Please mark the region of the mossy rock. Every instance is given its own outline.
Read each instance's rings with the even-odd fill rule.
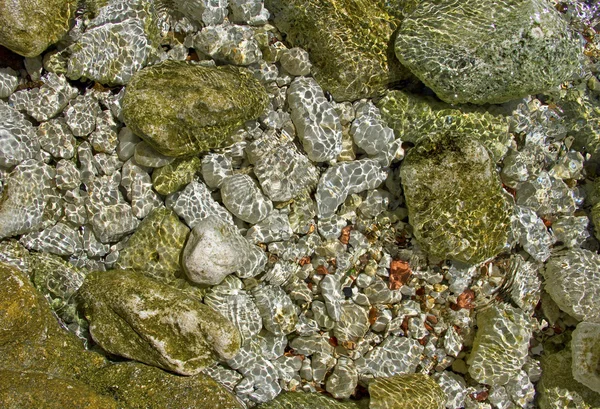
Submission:
[[[83,383],[78,381],[58,378],[40,372],[18,372],[0,369],[0,401],[4,409],[38,408],[51,409],[117,409],[117,402],[110,397],[100,395]]]
[[[400,172],[407,205],[409,212],[409,223],[414,227],[414,236],[425,251],[431,255],[443,259],[450,259],[475,264],[495,256],[504,249],[507,242],[513,206],[512,198],[503,190],[493,162],[488,151],[481,143],[467,135],[450,132],[425,137],[413,148],[408,152]]]
[[[370,402],[369,409],[444,409],[446,402],[446,395],[437,383],[427,375],[423,374],[408,374],[406,375],[396,375],[386,378],[377,378],[369,384]]]
[[[426,0],[420,2],[413,12],[403,21],[395,42],[395,51],[399,61],[436,93],[439,98],[450,103],[501,103],[528,95],[544,92],[571,78],[581,70],[582,44],[578,36],[568,25],[551,3],[544,0],[505,0],[492,2],[481,0],[444,0],[438,1]]]
[[[74,0],[20,0],[15,2],[11,1],[1,1],[0,6],[0,44],[25,57],[34,57],[39,55],[47,48],[62,38],[70,28],[70,24],[78,2]]]
[[[172,409],[188,408],[203,409],[243,409],[243,407],[231,393],[211,378],[203,374],[187,377],[178,376],[160,369],[135,362],[126,362],[108,366],[90,375],[84,380],[100,394],[113,396],[118,402],[120,406],[130,409],[144,409],[149,408]]]
[[[509,130],[509,119],[500,115],[494,115],[486,110],[476,107],[463,107],[459,108],[445,103],[433,97],[417,95],[397,90],[388,92],[377,104],[383,118],[394,131],[397,137],[404,142],[416,143],[424,136],[437,133],[451,131],[468,134],[482,143],[491,152],[493,162],[499,161],[506,153],[512,139]]]
[[[324,409],[360,409],[366,406],[359,406],[356,402],[350,401],[339,401],[325,395],[317,393],[282,392],[273,400],[258,407],[261,409],[311,409],[315,408]]]
[[[181,156],[204,152],[210,149],[224,147],[232,143],[230,135],[247,121],[258,118],[266,108],[268,101],[268,96],[265,90],[248,69],[234,66],[207,67],[179,61],[166,61],[156,65],[140,70],[133,77],[127,86],[123,100],[123,115],[125,124],[137,135],[143,139],[157,151],[168,156]]]
[[[400,65],[393,54],[392,37],[399,21],[385,11],[380,3],[366,0],[266,0],[265,5],[274,16],[274,23],[278,29],[286,34],[286,40],[293,46],[302,48],[309,52],[313,75],[323,90],[330,92],[336,101],[350,101],[372,97],[380,94],[391,84],[411,77],[410,73]]]
[[[110,353],[158,367],[184,375],[193,375],[215,363],[217,359],[231,359],[237,352],[240,346],[240,335],[237,329],[221,315],[207,306],[201,303],[199,299],[149,276],[130,270],[112,270],[104,272],[94,272],[89,274],[79,292],[84,313],[90,324],[90,333],[99,346]]]
[[[181,272],[180,256],[190,230],[185,224],[181,222],[176,214],[171,210],[163,207],[153,210],[140,224],[136,231],[127,242],[125,246],[120,252],[116,267],[120,269],[130,269],[143,271],[152,275],[156,274],[174,278]]]
[[[152,174],[152,182],[155,190],[162,195],[168,195],[176,192],[182,189],[193,180],[193,178],[196,172],[201,169],[201,160],[196,156],[188,158],[179,158],[167,165],[154,170]]]

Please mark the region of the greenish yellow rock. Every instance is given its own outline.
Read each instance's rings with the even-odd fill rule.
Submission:
[[[282,392],[273,400],[258,407],[261,409],[311,409],[315,408],[324,409],[359,409],[363,407],[356,403],[351,401],[339,401],[325,395],[317,393]]]
[[[578,36],[556,10],[553,3],[542,0],[423,0],[403,21],[395,41],[395,51],[399,61],[436,93],[439,98],[450,103],[499,103],[548,90],[573,77],[581,70],[582,44]]]
[[[46,409],[117,409],[117,402],[110,397],[100,395],[83,383],[78,381],[58,378],[43,373],[33,372],[26,373],[0,369],[0,400],[3,409],[41,408]]]
[[[168,195],[182,189],[193,180],[194,175],[201,167],[201,160],[196,156],[189,158],[180,158],[165,166],[154,170],[152,174],[152,182],[155,190],[162,195]]]
[[[409,223],[413,226],[415,237],[424,250],[435,257],[460,261],[475,264],[495,256],[504,249],[508,236],[513,205],[511,197],[503,191],[496,169],[488,151],[481,143],[467,135],[453,132],[448,132],[422,138],[418,144],[408,152],[400,172],[407,205],[409,212]]]
[[[370,402],[369,409],[445,409],[446,395],[435,381],[425,374],[409,374],[407,375],[396,375],[386,378],[377,378],[369,384]]]
[[[218,313],[200,302],[199,299],[143,274],[130,270],[112,270],[104,272],[94,272],[89,274],[79,292],[84,313],[90,324],[90,333],[99,346],[110,353],[142,362],[184,375],[193,375],[199,373],[202,369],[215,363],[216,359],[231,359],[237,352],[240,346],[240,333],[231,323]]]
[[[386,12],[380,3],[364,0],[265,0],[265,6],[274,16],[274,23],[280,31],[286,33],[286,40],[294,47],[301,47],[309,52],[313,75],[323,90],[330,92],[336,101],[351,101],[380,95],[390,84],[410,77],[409,72],[400,65],[394,56],[391,41],[392,35],[400,22]]]
[[[0,0],[0,44],[25,57],[34,57],[39,55],[49,46],[55,43],[63,37],[69,31],[71,19],[74,14],[77,2],[73,0],[20,0],[16,1]]]
[[[465,107],[457,108],[431,97],[411,94],[403,91],[389,91],[377,104],[383,118],[403,142],[417,143],[420,138],[427,135],[443,132],[454,131],[467,134],[480,141],[492,154],[493,161],[497,162],[505,155],[512,139],[509,130],[509,123],[507,118],[499,115],[493,115],[486,110],[472,107]]]
[[[157,151],[167,156],[184,156],[226,146],[232,143],[231,134],[249,120],[255,119],[262,114],[268,104],[268,97],[265,90],[246,68],[230,66],[210,67],[195,65],[179,61],[166,61],[156,65],[140,70],[133,77],[127,86],[123,100],[123,115],[125,124],[137,135],[143,139]]]
[[[47,302],[34,288],[26,275],[15,267],[4,264],[0,264],[0,329],[0,368],[17,372],[26,371],[36,371],[60,378],[78,378],[86,371],[102,367],[106,362],[104,358],[98,354],[84,350],[82,342],[73,335],[63,330],[52,313]]]
[[[243,407],[231,393],[211,378],[203,374],[187,377],[178,376],[164,371],[160,369],[135,362],[126,362],[108,366],[89,375],[85,381],[99,393],[112,396],[118,401],[120,407],[125,407],[129,409],[145,409],[149,408],[172,409],[190,408],[199,409],[243,409]]]
[[[178,217],[172,210],[164,208],[157,208],[150,213],[140,224],[138,228],[120,252],[116,267],[122,269],[131,269],[141,271],[153,275],[159,275],[174,278],[182,271],[180,264],[180,255],[190,230]]]

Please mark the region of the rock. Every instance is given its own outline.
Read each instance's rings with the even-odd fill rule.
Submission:
[[[64,408],[83,409],[115,409],[119,407],[116,401],[110,397],[100,395],[87,385],[79,381],[57,378],[51,375],[35,372],[20,372],[0,369],[0,400],[4,408],[24,408],[35,407],[49,409],[60,409]]]
[[[19,164],[24,160],[34,158],[40,149],[39,143],[35,129],[30,122],[26,119],[24,115],[11,107],[5,102],[0,100],[0,166],[6,168],[10,168]]]
[[[9,67],[4,68],[0,68],[0,98],[8,98],[16,89],[19,83],[19,73]]]
[[[469,373],[477,382],[492,385],[501,386],[507,384],[522,368],[528,355],[529,342],[531,337],[531,326],[528,318],[521,310],[504,303],[498,303],[486,309],[481,310],[477,315],[478,328],[470,355],[467,361],[469,368]]]
[[[4,3],[0,11],[0,44],[25,57],[34,57],[39,55],[49,46],[55,43],[63,37],[70,28],[70,24],[76,8],[76,2],[72,0],[53,0],[49,1],[29,0],[21,0],[17,2]]]
[[[67,124],[63,118],[56,118],[43,123],[37,128],[38,140],[42,149],[57,159],[71,159],[75,154],[75,148],[76,142],[75,138]]]
[[[235,216],[248,223],[255,224],[263,220],[273,209],[273,205],[271,201],[264,196],[257,184],[250,176],[243,174],[238,174],[224,179],[221,185],[221,195],[223,203],[228,210]]]
[[[382,92],[389,84],[408,77],[408,71],[401,68],[395,59],[389,43],[398,23],[379,4],[363,0],[309,0],[295,0],[291,1],[267,0],[264,5],[274,16],[274,23],[280,31],[286,34],[286,40],[294,47],[300,47],[309,51],[313,75],[323,89],[330,92],[336,101],[351,101],[375,96]]]
[[[446,398],[445,394],[435,381],[425,374],[409,374],[407,375],[397,375],[387,378],[378,378],[369,384],[370,402],[369,409],[445,409]]]
[[[116,268],[137,270],[152,274],[162,272],[175,277],[181,272],[180,261],[181,253],[189,232],[189,228],[183,224],[172,210],[161,208],[157,208],[150,213],[140,224],[135,232],[129,239],[119,254]]]
[[[512,201],[503,189],[488,151],[482,144],[466,135],[450,132],[429,136],[422,139],[407,155],[400,172],[407,205],[409,212],[409,222],[413,226],[415,237],[425,251],[436,257],[475,264],[494,256],[504,249],[507,242],[512,210]]]
[[[231,66],[209,67],[194,65],[183,62],[167,61],[137,72],[128,85],[123,101],[123,113],[125,124],[161,154],[172,156],[179,156],[203,152],[213,148],[224,147],[231,143],[230,136],[233,131],[242,126],[245,121],[257,118],[265,110],[268,100],[267,94],[263,88],[246,69]]]
[[[201,167],[201,163],[199,158],[195,156],[190,158],[179,158],[167,165],[154,170],[152,174],[152,182],[155,190],[162,195],[168,195],[176,192],[182,189],[192,181],[195,174]]]
[[[545,290],[562,310],[578,320],[600,323],[600,310],[599,301],[600,285],[599,274],[600,256],[594,252],[585,249],[573,248],[554,253],[548,260],[541,272],[545,279]]]
[[[152,168],[159,168],[167,165],[173,162],[174,158],[167,156],[163,155],[156,151],[145,142],[142,141],[136,145],[134,152],[134,159],[140,166]]]
[[[90,324],[90,333],[99,346],[110,353],[142,362],[184,375],[193,375],[198,373],[204,368],[213,364],[217,358],[228,359],[236,354],[240,346],[240,337],[238,331],[222,316],[195,298],[141,273],[128,270],[114,270],[110,271],[90,273],[79,291],[84,312]]]
[[[411,14],[403,21],[395,42],[395,51],[400,62],[436,93],[439,98],[450,103],[498,103],[545,91],[569,79],[580,71],[582,45],[576,33],[569,28],[566,22],[553,6],[542,0],[509,0],[493,3],[477,0],[471,0],[458,3],[448,0],[436,2],[421,2]]]
[[[101,110],[97,100],[92,94],[88,92],[84,95],[79,95],[74,99],[70,101],[64,112],[65,120],[72,132],[74,136],[80,137],[84,137],[90,134],[96,127],[96,118],[100,115]]]
[[[598,368],[600,361],[600,324],[585,322],[580,322],[572,334],[571,346],[573,365],[572,363],[573,378],[597,393],[600,393],[600,375],[598,372]]]
[[[304,76],[309,75],[312,65],[309,59],[309,54],[304,50],[298,47],[294,47],[283,52],[280,58],[280,62],[282,67],[290,74],[296,76]]]
[[[134,231],[139,226],[139,220],[133,215],[131,206],[126,203],[118,203],[100,207],[92,214],[91,223],[97,238],[103,243],[116,242],[125,235]]]
[[[112,396],[119,403],[119,407],[125,407],[131,409],[143,409],[151,407],[173,409],[187,407],[201,409],[242,409],[243,407],[230,392],[221,385],[206,375],[200,374],[189,377],[178,376],[157,368],[134,362],[125,362],[108,366],[92,373],[86,377],[86,382],[100,394]]]
[[[191,233],[182,255],[182,263],[185,272],[190,281],[200,284],[213,285],[219,284],[227,275],[237,272],[239,277],[247,277],[254,276],[263,270],[266,262],[266,257],[259,248],[253,245],[238,232],[237,228],[231,225],[217,216],[209,216],[196,224]]]
[[[340,357],[337,362],[331,375],[327,378],[326,389],[334,398],[341,399],[347,399],[353,394],[358,383],[358,374],[353,360],[347,357]]]
[[[20,241],[24,246],[30,250],[50,253],[63,256],[68,256],[82,251],[82,241],[78,231],[67,225],[59,221],[58,223],[43,230],[38,232],[31,232],[26,234],[21,237]]]
[[[255,302],[263,321],[263,326],[274,335],[286,335],[294,331],[297,321],[297,312],[291,299],[280,286],[270,285],[256,288],[253,292]]]
[[[315,408],[324,409],[358,409],[362,407],[351,401],[347,401],[341,402],[319,393],[282,392],[273,400],[258,407],[261,409],[311,409]]]
[[[400,374],[414,373],[421,359],[424,348],[418,341],[411,338],[389,335],[376,347],[371,350],[363,357],[357,358],[356,363],[360,377],[370,377],[382,378]]]
[[[233,22],[238,23],[254,25],[258,25],[265,24],[269,18],[269,14],[268,10],[264,8],[263,0],[230,0],[229,5],[232,11],[232,16],[230,17]]]
[[[168,196],[165,201],[165,206],[176,212],[186,223],[188,227],[193,228],[201,221],[210,216],[216,216],[226,221],[231,224],[233,224],[231,215],[224,207],[214,200],[205,184],[198,180],[195,180],[190,183],[181,191],[176,192]]]
[[[202,30],[190,38],[189,46],[209,56],[213,59],[225,63],[244,66],[259,62],[262,56],[259,46],[254,36],[254,30],[250,27],[227,23],[220,25],[204,27]]]

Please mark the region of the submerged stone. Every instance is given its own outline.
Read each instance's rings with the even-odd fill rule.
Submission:
[[[424,250],[434,256],[444,259],[451,259],[473,264],[483,261],[494,256],[504,249],[510,227],[512,208],[512,200],[504,192],[488,151],[481,143],[465,135],[450,132],[425,137],[408,153],[401,169],[402,183],[409,212],[409,220],[414,229],[415,237]]]
[[[268,98],[264,89],[247,69],[230,66],[207,67],[174,61],[167,61],[142,70],[136,73],[127,87],[123,102],[123,114],[125,123],[139,136],[160,153],[170,156],[179,156],[207,151],[212,148],[224,147],[231,143],[230,135],[247,120],[256,119],[266,108]]]
[[[152,365],[184,375],[194,375],[214,363],[217,358],[226,359],[233,357],[240,346],[240,336],[238,331],[222,316],[202,303],[198,299],[140,273],[129,270],[114,270],[105,272],[96,272],[89,274],[79,292],[86,317],[90,323],[90,333],[99,346],[108,352]]]
[[[445,409],[446,395],[437,383],[431,378],[424,374],[409,374],[407,375],[397,375],[387,378],[378,378],[369,384],[369,391],[371,399],[369,409]]]
[[[572,367],[574,379],[598,393],[600,393],[600,374],[598,370],[600,362],[600,324],[588,322],[580,322],[572,334],[571,346],[573,363]]]
[[[439,98],[450,103],[501,103],[513,99],[545,91],[569,79],[579,71],[582,51],[582,45],[576,33],[569,28],[566,22],[552,5],[543,0],[505,0],[491,3],[479,0],[469,0],[458,3],[448,0],[432,2],[421,2],[411,14],[403,21],[395,43],[395,51],[400,62],[436,93]]]
[[[0,9],[0,44],[25,57],[35,57],[42,53],[47,47],[61,39],[69,31],[71,19],[74,14],[77,2],[73,0],[23,0],[3,3]]]
[[[283,392],[273,400],[258,407],[261,409],[311,409],[315,408],[324,409],[359,409],[361,406],[351,401],[346,401],[342,402],[319,393]]]
[[[409,73],[398,64],[389,45],[393,33],[397,26],[396,20],[385,11],[379,4],[364,0],[287,0],[267,0],[264,5],[274,14],[274,22],[278,29],[287,35],[286,40],[294,47],[301,47],[309,52],[314,77],[323,89],[330,92],[336,101],[349,101],[376,96],[390,84],[408,77]]]
[[[162,195],[168,195],[173,193],[182,189],[192,181],[195,173],[201,168],[201,163],[199,158],[195,156],[190,158],[179,158],[167,165],[154,170],[152,174],[152,183],[155,190]]]

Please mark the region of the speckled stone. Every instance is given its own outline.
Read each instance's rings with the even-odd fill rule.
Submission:
[[[351,401],[346,401],[342,402],[331,398],[325,395],[317,393],[283,392],[276,398],[269,402],[259,406],[260,409],[312,409],[316,408],[323,409],[358,409],[363,407]]]
[[[211,193],[208,189],[205,184],[198,180],[195,180],[190,183],[181,191],[176,192],[168,196],[165,201],[165,206],[173,210],[184,220],[188,227],[193,228],[202,220],[210,216],[217,216],[231,224],[233,223],[231,214],[222,206],[212,198]]]
[[[371,398],[369,407],[372,409],[445,409],[446,398],[445,394],[435,381],[425,374],[410,374],[408,375],[397,375],[387,378],[379,378],[369,384],[369,391]]]
[[[273,204],[268,198],[264,196],[257,184],[250,176],[243,174],[238,174],[224,179],[221,185],[221,194],[223,203],[228,210],[235,216],[248,223],[255,224],[263,220],[273,209]]]
[[[179,158],[172,162],[160,168],[154,170],[152,174],[152,182],[155,190],[162,195],[169,195],[182,189],[193,180],[194,175],[201,169],[201,163],[199,158],[195,156],[190,158]]]
[[[39,142],[36,135],[36,130],[23,114],[22,114],[0,99],[0,166],[7,168],[17,165],[24,160],[33,158],[40,149]]]

